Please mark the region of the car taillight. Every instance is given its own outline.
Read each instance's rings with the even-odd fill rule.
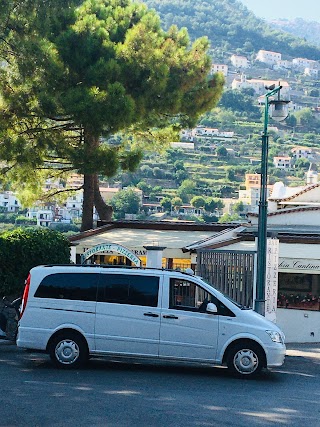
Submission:
[[[25,286],[23,295],[21,307],[20,312],[20,320],[25,310],[28,298],[30,285],[31,279],[31,275],[29,274],[25,282]]]

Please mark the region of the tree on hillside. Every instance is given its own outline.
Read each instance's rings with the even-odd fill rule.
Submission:
[[[223,209],[224,205],[224,204],[221,199],[215,199],[211,197],[209,197],[206,199],[205,208],[206,212],[213,213],[214,213],[218,210]]]
[[[196,196],[192,198],[190,202],[193,207],[198,208],[203,208],[205,206],[206,202],[205,198],[201,196]]]
[[[181,198],[179,197],[175,197],[171,200],[172,206],[177,212],[181,206],[182,206],[183,202]]]
[[[223,146],[219,147],[218,147],[216,151],[218,158],[224,158],[228,157],[228,153],[227,149]]]
[[[139,211],[141,205],[139,195],[131,188],[119,191],[117,194],[115,194],[111,200],[111,204],[113,208],[115,217],[118,219],[121,218],[125,218],[125,214],[137,214]]]
[[[169,197],[165,197],[161,200],[160,204],[163,208],[164,210],[165,208],[165,211],[170,213],[172,208],[172,199]]]
[[[60,0],[52,1],[28,0],[12,1],[13,8],[6,11],[5,22],[9,23],[1,43],[7,65],[1,69],[0,161],[5,165],[1,173],[18,188],[29,191],[29,199],[39,197],[45,177],[60,178],[65,174],[74,171],[84,175],[82,231],[93,227],[93,209],[95,205],[101,219],[110,219],[111,211],[102,199],[99,189],[99,176],[112,177],[119,169],[134,171],[142,157],[141,144],[158,140],[169,140],[180,128],[193,126],[200,114],[216,105],[223,89],[223,78],[218,74],[209,79],[207,75],[212,63],[207,53],[208,45],[206,38],[198,39],[191,45],[186,31],[172,27],[166,32],[161,29],[159,17],[143,4],[129,0]],[[119,132],[136,136],[131,138],[125,137],[121,145],[109,145],[107,138]]]
[[[187,179],[183,181],[180,186],[177,190],[177,195],[182,199],[184,203],[187,203],[189,200],[190,196],[194,194],[195,189],[196,185],[194,181],[189,179]]]
[[[314,115],[311,109],[312,108],[305,108],[301,110],[296,112],[295,115],[296,118],[299,125],[304,126],[309,128],[309,129],[316,125],[320,126],[319,125],[317,119],[315,119]]]

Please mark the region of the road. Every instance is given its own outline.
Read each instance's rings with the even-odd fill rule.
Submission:
[[[320,354],[290,350],[285,364],[282,368],[266,373],[260,378],[252,380],[234,379],[225,368],[197,368],[170,366],[156,366],[111,362],[100,359],[93,359],[85,369],[76,371],[63,371],[53,368],[47,355],[27,352],[6,341],[0,341],[0,405],[0,426],[92,426],[186,427],[229,426],[235,427],[262,426],[297,426],[320,427]]]

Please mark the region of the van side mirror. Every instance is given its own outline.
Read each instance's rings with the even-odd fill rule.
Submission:
[[[208,303],[206,308],[206,312],[210,313],[215,314],[218,312],[217,306],[213,303],[211,302],[209,303]]]

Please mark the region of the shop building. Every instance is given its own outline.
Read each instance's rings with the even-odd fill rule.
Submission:
[[[167,221],[151,222],[129,221],[119,221],[107,223],[96,229],[87,231],[70,237],[72,245],[73,261],[80,264],[81,255],[89,249],[99,244],[116,243],[125,247],[140,258],[142,267],[147,265],[147,249],[144,247],[163,247],[162,258],[162,268],[179,269],[184,270],[188,268],[196,269],[196,254],[184,248],[196,241],[204,242],[214,236],[224,235],[228,231],[237,227],[239,225],[221,224],[216,223],[208,224],[198,224],[191,222],[177,222]],[[97,264],[114,265],[131,265],[131,261],[124,256],[114,251],[103,251],[102,253],[96,254],[92,257],[91,261]]]

